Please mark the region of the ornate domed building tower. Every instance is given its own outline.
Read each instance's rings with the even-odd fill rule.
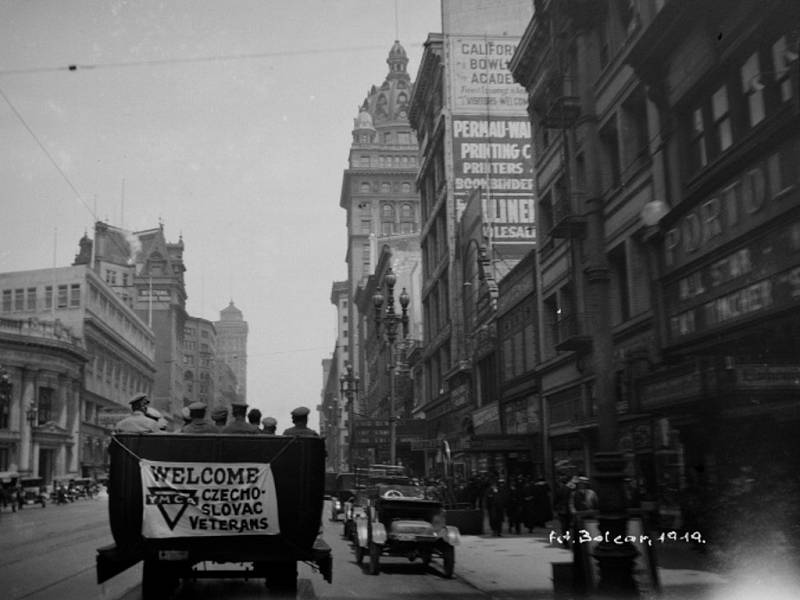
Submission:
[[[348,168],[344,171],[340,202],[341,208],[346,209],[348,278],[343,298],[340,282],[333,282],[339,323],[349,323],[349,336],[337,345],[335,372],[345,373],[345,361],[354,365],[356,374],[366,374],[368,367],[363,363],[361,335],[365,334],[357,324],[361,322],[356,301],[357,292],[374,272],[382,247],[415,249],[419,256],[418,236],[420,219],[419,198],[415,184],[417,173],[417,140],[408,120],[408,106],[411,96],[412,82],[407,70],[409,60],[406,51],[399,41],[394,41],[387,58],[388,72],[381,84],[372,86],[360,105],[354,122]],[[344,418],[339,424],[343,444],[347,424]],[[406,272],[414,272],[412,266],[404,266]]]

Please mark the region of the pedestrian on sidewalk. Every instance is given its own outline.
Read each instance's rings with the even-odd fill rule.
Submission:
[[[501,479],[493,481],[486,492],[485,503],[488,512],[489,522],[493,535],[500,537],[502,534],[502,527],[506,509],[506,498],[505,481]]]
[[[568,475],[562,475],[559,480],[556,490],[554,506],[555,512],[557,513],[561,528],[561,536],[564,541],[565,545],[569,546],[569,542],[566,540],[565,536],[571,529],[570,498],[573,490],[575,486]]]
[[[523,502],[521,477],[511,477],[508,483],[508,501],[506,510],[508,518],[508,529],[509,533],[513,533],[520,534],[523,514]]]

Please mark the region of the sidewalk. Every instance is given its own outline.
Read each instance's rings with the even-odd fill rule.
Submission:
[[[550,529],[535,529],[532,534],[525,533],[520,535],[504,533],[501,537],[486,535],[462,536],[461,544],[456,550],[455,574],[476,588],[489,593],[494,600],[504,600],[570,598],[563,595],[555,595],[553,580],[553,563],[571,563],[573,559],[572,551],[549,541]],[[703,556],[691,550],[688,545],[676,543],[657,547],[657,560],[661,591],[660,595],[648,591],[641,594],[641,598],[660,598],[664,600],[716,600],[724,589],[728,588],[729,581],[706,566]],[[751,600],[742,595],[741,600]]]

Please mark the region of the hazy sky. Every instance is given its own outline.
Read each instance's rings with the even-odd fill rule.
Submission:
[[[189,314],[213,320],[232,298],[249,323],[248,395],[250,404],[279,419],[279,429],[290,425],[289,411],[300,403],[314,409],[321,397],[321,359],[330,356],[335,342],[335,313],[330,301],[331,282],[347,278],[345,213],[338,205],[355,115],[370,86],[382,83],[389,69],[385,61],[396,35],[408,52],[410,77],[415,78],[427,33],[442,31],[438,0],[358,0],[0,1],[0,191],[3,225],[0,247],[0,272],[48,268],[69,265],[78,251],[78,240],[97,218],[133,230],[154,228],[162,218],[168,242],[184,239]]]

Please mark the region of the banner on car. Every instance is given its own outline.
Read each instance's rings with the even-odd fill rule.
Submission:
[[[272,535],[280,533],[277,502],[274,479],[270,465],[265,463],[216,463],[170,462],[140,460],[143,500],[142,536],[149,538],[241,535]]]

